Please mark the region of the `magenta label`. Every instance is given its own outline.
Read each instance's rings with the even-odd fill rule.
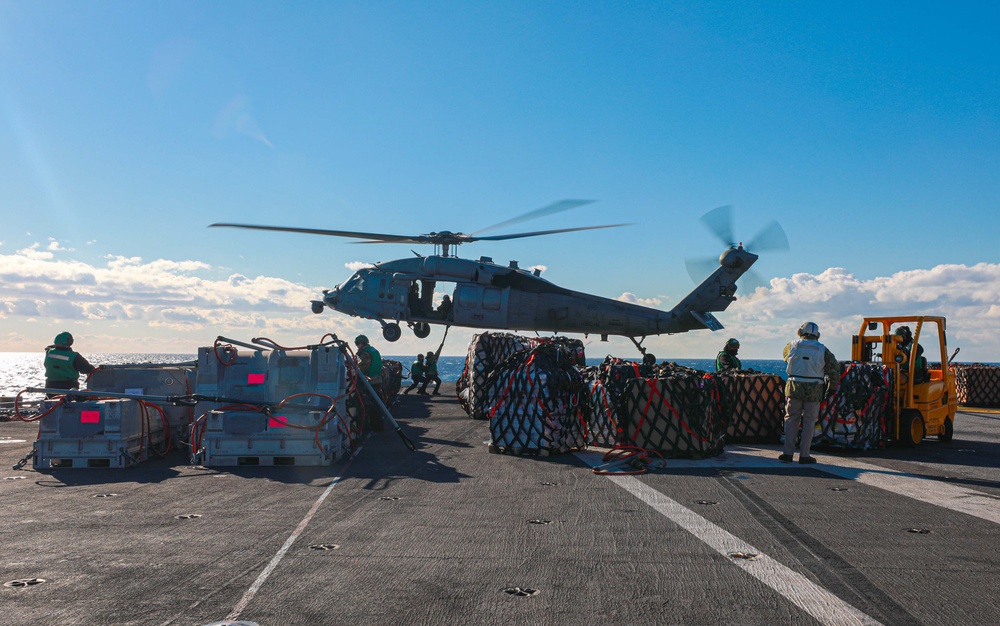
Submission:
[[[265,380],[265,374],[261,373],[248,373],[247,385],[259,385],[264,384]]]
[[[100,411],[92,410],[85,410],[80,412],[80,423],[100,423],[100,419],[101,415]]]
[[[278,415],[270,417],[268,425],[271,428],[285,428],[287,423],[287,417]]]

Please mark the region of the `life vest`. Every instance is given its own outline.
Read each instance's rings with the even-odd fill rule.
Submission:
[[[436,359],[425,359],[425,373],[427,377],[432,378],[437,377],[438,373],[437,368],[437,363]]]
[[[415,378],[424,375],[424,366],[419,362],[414,361],[410,368],[411,376]]]
[[[824,382],[824,377],[826,347],[816,340],[802,339],[792,341],[787,361],[786,373],[789,379],[798,382]]]
[[[77,381],[79,377],[79,373],[74,366],[77,353],[71,350],[67,349],[53,347],[48,349],[45,356],[44,363],[46,380],[53,381]]]
[[[718,353],[716,363],[716,372],[725,370],[723,369],[733,369],[740,370],[742,369],[741,362],[738,357],[723,350]],[[724,367],[724,361],[730,359],[732,367],[728,368]]]
[[[366,370],[362,370],[364,374],[370,378],[380,375],[382,370],[382,359],[379,352],[370,345],[367,345],[358,352],[367,352],[371,357],[371,362]]]

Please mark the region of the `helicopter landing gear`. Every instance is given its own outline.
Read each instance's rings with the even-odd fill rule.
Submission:
[[[629,336],[628,338],[630,339],[644,357],[645,357],[647,352],[645,347],[642,346],[642,341],[644,341],[646,337],[644,336],[638,341],[635,337]]]
[[[424,322],[417,322],[413,324],[412,323],[411,327],[416,337],[422,339],[428,337],[431,331],[431,328],[429,324]]]
[[[400,326],[395,323],[384,324],[382,331],[385,341],[394,342],[401,338],[402,332]]]

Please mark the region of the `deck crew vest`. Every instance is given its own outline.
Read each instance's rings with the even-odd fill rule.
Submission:
[[[788,378],[796,382],[808,382],[820,383],[824,381],[825,357],[826,347],[816,340],[798,339],[791,343],[786,370]]]
[[[382,359],[379,352],[370,345],[367,345],[358,351],[360,352],[367,352],[371,357],[371,362],[366,370],[363,370],[363,373],[370,378],[380,375],[382,370]]]
[[[73,365],[76,357],[77,353],[68,349],[56,348],[52,348],[46,351],[44,362],[45,374],[46,380],[57,381],[75,381],[79,379],[79,373]]]

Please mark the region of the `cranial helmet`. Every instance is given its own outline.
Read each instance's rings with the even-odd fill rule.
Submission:
[[[64,345],[68,346],[72,345],[74,339],[72,335],[68,332],[60,332],[55,338],[53,342],[56,345]]]
[[[894,331],[894,334],[902,338],[903,342],[906,343],[912,341],[912,333],[911,329],[907,326],[901,326]]]
[[[357,336],[354,340],[356,344],[369,344],[369,340],[366,335],[361,334]]]
[[[729,348],[738,348],[740,347],[740,343],[737,339],[733,338],[730,338],[726,343],[726,347]]]
[[[820,336],[820,332],[817,324],[813,322],[805,322],[798,330],[798,335],[802,337],[809,336],[814,336],[817,340]]]

